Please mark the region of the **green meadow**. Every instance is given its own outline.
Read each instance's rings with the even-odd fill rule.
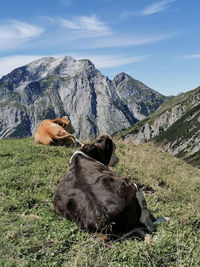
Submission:
[[[0,234],[0,266],[54,266],[79,267],[130,266],[170,266],[200,266],[200,170],[158,149],[151,143],[136,146],[131,143],[125,144],[117,141],[117,153],[121,161],[113,170],[121,177],[131,177],[133,181],[143,186],[144,191],[150,212],[155,219],[162,215],[170,218],[170,222],[159,225],[156,232],[146,242],[131,235],[125,239],[107,243],[103,242],[94,234],[90,234],[80,229],[73,223],[55,214],[52,201],[55,187],[62,178],[69,165],[69,160],[76,149],[61,147],[48,147],[33,143],[33,138],[25,138],[21,139],[14,139],[0,140]]]

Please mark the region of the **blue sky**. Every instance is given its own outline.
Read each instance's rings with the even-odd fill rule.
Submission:
[[[111,79],[120,72],[124,72],[141,81],[150,87],[165,95],[173,95],[193,89],[200,85],[200,77],[199,73],[200,67],[200,0],[74,0],[8,0],[1,1],[0,18],[0,77],[13,69],[45,56],[60,57],[66,55],[72,56],[77,59],[84,58],[90,59],[100,71]]]

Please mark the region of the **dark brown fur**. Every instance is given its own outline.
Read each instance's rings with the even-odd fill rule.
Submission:
[[[89,145],[85,145],[82,149],[83,152],[93,158],[89,158],[81,154],[76,154],[72,160],[71,165],[56,189],[54,197],[54,203],[55,211],[60,215],[77,223],[82,228],[95,231],[102,231],[112,224],[112,230],[122,232],[130,230],[138,224],[141,214],[141,210],[136,197],[136,188],[128,178],[121,179],[112,171],[105,166],[109,164],[109,160],[111,156],[114,144],[108,136],[103,136],[93,144]]]

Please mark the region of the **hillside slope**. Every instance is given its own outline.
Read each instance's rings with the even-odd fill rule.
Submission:
[[[111,134],[128,127],[156,110],[167,98],[136,80],[125,74],[118,74],[113,81],[104,76],[97,70],[92,62],[88,60],[76,60],[71,57],[56,58],[48,57],[36,61],[14,70],[10,73],[0,79],[0,138],[13,137],[21,137],[30,136],[34,134],[41,121],[46,118],[53,118],[62,116],[66,116],[70,118],[77,134],[77,136],[83,139],[89,139],[97,136],[103,133]],[[130,99],[129,95],[136,96]]]
[[[163,147],[165,151],[167,151],[176,156],[184,158],[187,161],[200,168],[200,86],[194,90],[188,92],[177,96],[163,104],[157,111],[148,117],[141,121],[137,123],[133,126],[124,131],[118,133],[117,136],[122,139],[128,141],[132,140],[134,143],[139,144],[153,139],[157,143]]]
[[[33,137],[24,139],[14,139],[0,140],[0,197],[1,201],[0,210],[1,221],[0,234],[0,266],[15,266],[86,266],[90,267],[109,266],[161,266],[165,267],[186,266],[200,266],[200,256],[199,252],[200,240],[200,197],[200,171],[192,167],[180,159],[175,158],[167,153],[159,150],[151,143],[135,146],[131,144],[117,143],[117,153],[121,162],[113,169],[121,177],[131,177],[135,183],[143,184],[150,212],[156,218],[162,215],[170,218],[170,224],[160,224],[149,243],[144,242],[133,237],[126,238],[122,241],[112,242],[106,245],[99,241],[96,237],[78,229],[75,224],[55,214],[52,201],[54,191],[58,182],[67,170],[70,158],[74,150],[61,147],[48,147],[33,143]]]

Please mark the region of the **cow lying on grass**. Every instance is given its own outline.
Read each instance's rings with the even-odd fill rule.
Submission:
[[[80,227],[90,231],[100,232],[104,231],[114,233],[125,233],[129,231],[133,231],[141,233],[138,227],[142,225],[147,231],[151,232],[155,229],[148,213],[145,199],[142,193],[138,190],[137,186],[129,178],[120,178],[111,170],[106,166],[114,166],[119,160],[115,153],[115,145],[108,135],[102,135],[97,141],[92,144],[84,145],[80,151],[75,152],[70,161],[70,167],[57,187],[55,191],[54,202],[55,211],[60,215],[77,223]]]
[[[48,119],[42,121],[40,125],[35,134],[35,142],[38,143],[46,145],[64,145],[69,146],[74,144],[75,145],[83,145],[77,140],[76,140],[72,134],[75,132],[73,126],[72,128],[71,122],[65,117],[61,117],[63,118],[57,118],[52,120]]]

